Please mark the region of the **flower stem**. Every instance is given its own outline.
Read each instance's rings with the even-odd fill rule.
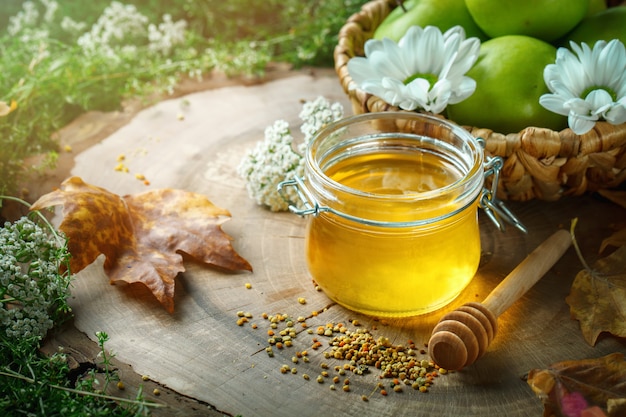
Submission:
[[[583,266],[587,271],[591,271],[591,269],[587,263],[586,262],[578,245],[575,235],[575,228],[577,224],[579,218],[575,218],[571,221],[570,232],[572,239],[572,243],[579,259],[581,262]]]
[[[156,407],[167,407],[166,404],[151,402],[140,401],[102,394],[87,391],[79,390],[54,384],[47,384],[50,388],[57,389],[80,395],[100,398],[137,405]],[[32,384],[37,383],[41,385],[45,383],[12,371],[8,372],[0,371],[0,375],[22,380]]]
[[[37,210],[32,211],[43,221],[54,236],[58,242],[63,242],[63,240],[58,234],[55,228],[41,212]],[[22,204],[30,208],[31,204],[17,197],[10,196],[0,195],[0,200],[8,200],[17,202]],[[1,208],[1,203],[0,206]]]

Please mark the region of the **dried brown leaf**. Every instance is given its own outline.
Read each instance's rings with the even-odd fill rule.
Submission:
[[[586,341],[593,346],[601,332],[607,332],[620,337],[626,337],[626,246],[622,246],[606,257],[598,260],[592,269],[584,269],[577,274],[569,294],[566,299],[573,317],[580,322],[581,330]]]
[[[181,252],[185,253],[202,262],[229,270],[252,270],[250,264],[231,247],[232,238],[221,229],[221,224],[230,218],[230,212],[214,205],[203,195],[180,190],[164,189],[121,197],[102,188],[87,184],[77,177],[72,177],[63,182],[59,189],[43,196],[32,205],[31,210],[37,210],[56,205],[64,205],[64,219],[59,227],[68,238],[68,248],[71,254],[70,269],[75,274],[90,264],[101,254],[105,255],[104,269],[112,284],[119,281],[145,284],[168,311],[173,313],[175,278],[177,274],[185,270]]]
[[[619,230],[603,240],[600,247],[599,252],[602,253],[607,247],[612,246],[618,247],[622,246],[626,246],[626,228],[622,228],[624,229]]]
[[[544,405],[544,416],[602,416],[606,415],[610,417],[623,416],[624,406],[626,399],[626,364],[622,353],[614,353],[601,358],[572,361],[565,361],[553,364],[546,369],[534,369],[529,372],[527,382],[534,392],[542,401]]]

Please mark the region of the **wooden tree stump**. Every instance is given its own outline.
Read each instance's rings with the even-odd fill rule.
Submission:
[[[336,305],[315,288],[307,273],[303,254],[305,220],[289,213],[273,213],[256,205],[247,195],[243,180],[236,175],[236,168],[246,151],[263,138],[264,129],[278,118],[288,121],[297,135],[302,100],[312,100],[321,95],[344,104],[347,114],[351,109],[335,75],[326,73],[321,76],[298,73],[294,76],[254,86],[231,86],[167,100],[140,112],[127,124],[97,144],[77,154],[71,174],[121,195],[159,188],[179,188],[206,195],[215,204],[231,211],[233,218],[222,227],[234,238],[234,248],[253,265],[254,273],[226,273],[186,261],[187,270],[177,278],[174,314],[168,314],[142,286],[110,286],[100,259],[75,277],[72,302],[77,328],[95,340],[94,332],[105,331],[111,338],[106,347],[137,371],[183,394],[205,402],[228,414],[270,416],[368,415],[513,416],[541,415],[542,405],[522,378],[529,370],[563,360],[599,357],[614,351],[626,352],[624,345],[613,337],[603,338],[595,348],[585,344],[576,321],[571,319],[565,299],[576,273],[582,268],[572,250],[568,252],[543,279],[499,318],[499,335],[480,361],[458,372],[440,376],[426,395],[405,386],[403,392],[382,396],[375,387],[381,381],[377,368],[362,376],[349,375],[351,392],[330,391],[331,382],[317,383],[321,362],[342,366],[344,362],[324,359],[327,342],[317,352],[311,349],[313,336],[300,327],[292,348],[274,349],[274,358],[267,355],[269,323],[261,313],[306,317],[310,329],[329,322],[349,324],[357,319],[362,327],[397,344],[412,340],[422,348],[441,315],[469,301],[481,301],[532,249],[559,228],[569,227],[571,217],[579,217],[578,236],[585,252],[595,257],[600,240],[609,233],[609,225],[624,215],[618,206],[589,196],[549,203],[538,201],[508,204],[530,230],[527,236],[512,228],[501,234],[485,218],[481,218],[482,260],[479,272],[467,289],[448,308],[415,318],[378,320],[357,314]],[[238,310],[252,313],[252,319],[244,326],[236,325]],[[293,355],[308,349],[310,362],[291,363]],[[297,368],[297,375],[280,373],[283,363]],[[129,173],[115,171],[121,154]],[[149,185],[135,178],[135,174],[144,175]]]

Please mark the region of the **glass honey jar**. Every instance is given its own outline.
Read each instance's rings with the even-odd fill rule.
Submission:
[[[332,300],[354,311],[380,317],[400,317],[424,314],[445,306],[460,294],[476,273],[481,255],[478,209],[482,201],[487,201],[490,215],[496,219],[490,199],[494,196],[484,188],[486,171],[484,152],[480,142],[459,126],[434,116],[405,112],[383,112],[352,116],[329,125],[320,131],[310,142],[305,157],[304,177],[282,183],[279,187],[295,186],[301,202],[289,206],[292,212],[308,216],[305,239],[305,254],[309,272],[314,280]]]

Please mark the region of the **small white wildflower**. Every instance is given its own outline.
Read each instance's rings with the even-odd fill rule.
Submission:
[[[119,61],[118,50],[125,45],[144,44],[147,40],[147,30],[148,18],[139,12],[134,5],[125,5],[114,0],[103,12],[89,32],[82,35],[77,42],[81,47],[86,55],[101,55]]]
[[[45,9],[45,10],[43,18],[46,23],[52,23],[54,19],[55,14],[59,6],[57,2],[53,0],[40,0],[40,2],[44,5]]]
[[[348,62],[347,67],[350,75],[358,87],[364,91],[376,95],[389,104],[408,110],[422,109],[434,113],[441,113],[447,105],[459,103],[475,92],[476,84],[474,80],[464,75],[473,65],[478,57],[480,42],[478,38],[466,39],[464,29],[460,26],[456,26],[443,33],[437,27],[431,26],[424,27],[412,26],[398,43],[386,38],[381,40],[371,39],[365,43],[365,57],[354,57]]]
[[[203,79],[202,70],[199,68],[194,68],[190,70],[189,70],[188,74],[189,78],[195,79],[198,81],[202,81]]]
[[[568,117],[568,123],[573,132],[580,135],[590,131],[597,121],[603,119],[612,124],[620,124],[626,122],[626,49],[623,43],[614,38],[611,42],[599,41],[591,48],[585,43],[577,44],[570,41],[570,46],[576,55],[566,48],[558,48],[555,64],[547,65],[544,71],[544,81],[552,93],[542,95],[539,101],[542,106],[551,111]]]
[[[185,20],[180,20],[176,22],[172,21],[171,15],[165,14],[163,17],[163,22],[157,25],[151,24],[148,27],[148,37],[149,43],[148,47],[150,51],[166,56],[170,54],[172,49],[176,46],[183,43],[185,38],[187,23]]]
[[[9,18],[9,24],[7,28],[8,35],[14,36],[16,35],[26,28],[33,28],[37,23],[40,15],[38,9],[33,1],[25,1],[22,6],[22,10],[17,13],[16,15]]]
[[[78,22],[74,20],[68,16],[64,16],[61,21],[60,25],[63,30],[68,33],[74,35],[81,33],[85,30],[86,26],[86,22]]]
[[[342,118],[345,113],[341,104],[337,102],[331,104],[328,100],[321,96],[313,101],[305,102],[299,116],[303,123],[300,129],[305,136],[303,145],[306,147],[314,135],[322,128],[329,124]]]

